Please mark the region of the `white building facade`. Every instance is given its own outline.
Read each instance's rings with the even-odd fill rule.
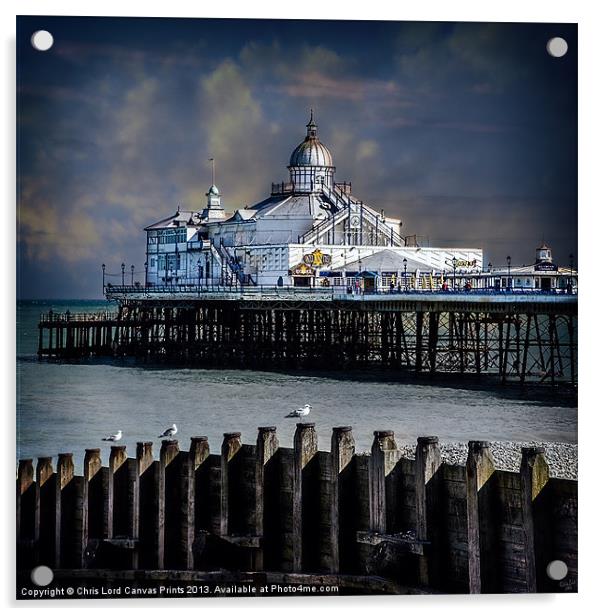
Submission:
[[[418,246],[412,237],[404,237],[400,220],[378,212],[353,195],[350,183],[336,183],[336,170],[330,150],[319,140],[317,126],[311,114],[305,138],[292,152],[288,166],[289,180],[272,186],[270,195],[256,204],[227,213],[222,205],[220,192],[214,183],[209,190],[205,207],[197,212],[179,210],[173,215],[147,227],[146,287],[156,287],[185,285],[214,286],[273,285],[286,286],[337,286],[369,288],[390,286],[420,288],[433,288],[455,268],[476,275],[484,270],[481,248],[438,248]]]

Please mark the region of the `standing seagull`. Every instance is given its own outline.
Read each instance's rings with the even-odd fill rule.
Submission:
[[[309,415],[310,412],[313,407],[309,404],[305,404],[303,407],[296,410],[292,411],[287,415],[286,414],[285,418],[290,418],[303,417]]]
[[[171,427],[165,430],[162,434],[157,437],[159,438],[168,438],[174,436],[177,432],[177,427],[175,423],[171,426]]]
[[[122,436],[122,430],[118,430],[116,433],[103,438],[101,439],[104,441],[117,441],[121,440]]]

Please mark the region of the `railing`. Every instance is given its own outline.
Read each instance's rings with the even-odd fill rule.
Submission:
[[[230,252],[226,246],[222,243],[219,248],[223,264],[225,259],[229,274],[229,282],[232,282],[232,277],[236,279],[236,284],[242,285],[248,281],[252,284],[255,284],[250,277],[246,277],[242,266]]]
[[[145,287],[119,286],[112,286],[105,289],[105,293],[109,295],[122,295],[133,294],[140,295],[163,294],[167,295],[182,294],[210,294],[217,293],[232,294],[236,293],[260,295],[267,292],[276,293],[280,292],[285,293],[295,292],[299,294],[310,294],[319,295],[332,294],[335,287],[297,287],[289,285],[282,286],[274,285],[256,285],[252,283],[249,285],[197,284],[150,286]]]
[[[214,293],[253,295],[272,294],[323,295],[380,295],[384,296],[395,295],[405,295],[426,296],[431,295],[468,296],[577,296],[577,288],[570,291],[563,289],[542,290],[534,289],[505,289],[483,288],[467,290],[461,289],[441,289],[387,288],[365,289],[355,290],[352,285],[311,286],[303,287],[288,285],[252,285],[246,286],[211,284],[172,285],[140,287],[134,286],[111,286],[104,290],[109,295],[126,295],[130,294],[145,295],[162,294],[166,295],[187,294],[216,294]]]
[[[51,310],[47,313],[40,314],[40,322],[62,322],[60,323],[72,322],[109,321],[117,319],[117,313],[108,311],[98,312],[89,312],[73,313],[68,310],[64,313],[59,313]]]
[[[335,183],[334,186],[340,190],[343,193],[350,195],[351,193],[351,189],[352,187],[351,182],[344,182],[340,183]]]
[[[349,192],[341,190],[336,183],[332,189],[327,184],[321,184],[322,194],[333,204],[337,211],[331,217],[326,219],[299,238],[299,243],[316,243],[322,234],[329,231],[335,226],[351,215],[352,206],[357,208],[357,214],[362,220],[366,220],[375,228],[375,233],[387,238],[386,245],[402,247],[406,245],[406,240],[387,225],[380,215],[374,213],[361,202],[353,198]],[[376,245],[378,245],[378,237],[376,237]]]
[[[293,193],[295,188],[294,183],[290,182],[284,182],[280,183],[272,183],[271,194],[273,196],[280,195],[289,194]]]

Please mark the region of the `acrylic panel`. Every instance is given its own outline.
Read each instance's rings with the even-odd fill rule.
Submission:
[[[577,592],[577,24],[52,17],[17,18],[17,589],[17,599],[311,596],[363,594]]]

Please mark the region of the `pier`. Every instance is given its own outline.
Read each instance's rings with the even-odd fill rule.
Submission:
[[[500,381],[577,385],[577,294],[556,293],[471,291],[378,293],[352,294],[336,288],[253,287],[191,287],[172,288],[110,287],[105,294],[118,303],[115,313],[89,314],[44,314],[39,321],[39,357],[75,360],[93,357],[133,357],[146,361],[267,369],[314,369],[383,367],[408,374],[492,375]]]
[[[187,451],[176,440],[165,440],[155,458],[152,442],[139,442],[132,457],[123,446],[112,446],[109,459],[102,461],[100,449],[87,449],[82,462],[71,453],[59,453],[55,466],[51,457],[19,460],[17,476],[17,550],[19,577],[27,578],[32,567],[43,564],[53,568],[57,581],[109,587],[126,582],[131,586],[170,581],[251,581],[337,585],[339,592],[419,593],[577,592],[577,481],[551,477],[543,448],[523,447],[520,473],[497,469],[487,441],[470,441],[465,466],[443,462],[437,436],[418,437],[414,457],[403,457],[391,430],[376,431],[370,453],[356,453],[351,426],[333,427],[329,452],[320,449],[314,423],[298,423],[291,448],[280,445],[275,427],[260,427],[253,445],[244,443],[240,433],[226,433],[218,450],[213,452],[206,437],[193,437]],[[560,559],[569,567],[566,579],[556,582],[546,575],[547,564]]]

